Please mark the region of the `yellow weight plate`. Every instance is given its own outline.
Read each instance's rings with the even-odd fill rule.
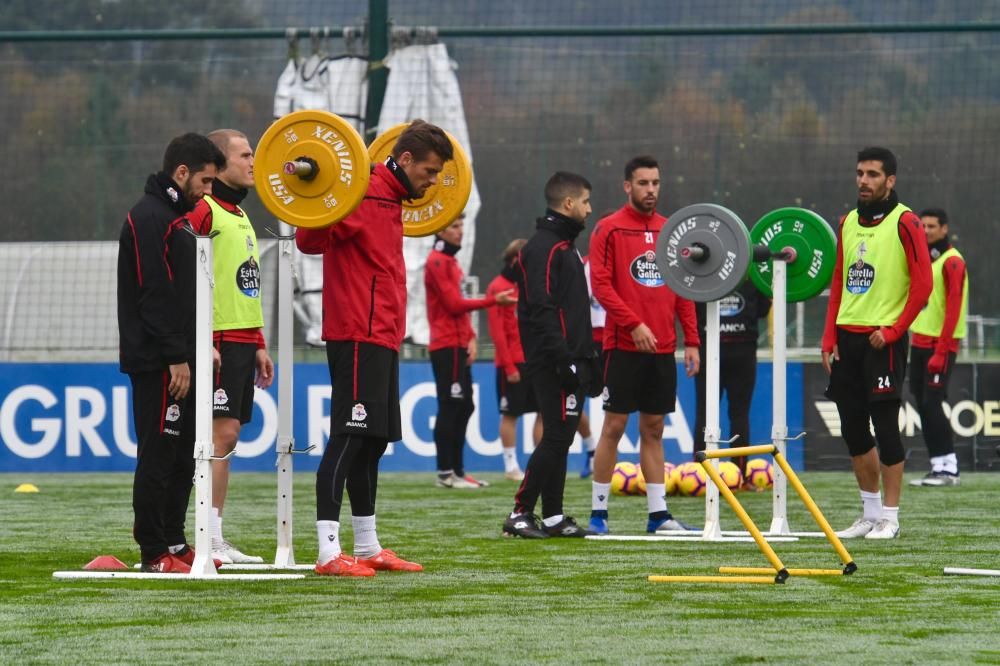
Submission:
[[[428,236],[445,228],[460,215],[465,208],[472,189],[473,179],[471,164],[465,152],[454,136],[446,132],[453,146],[454,159],[446,162],[442,171],[438,176],[437,183],[429,188],[422,198],[403,202],[403,217],[404,235],[412,237]],[[391,153],[400,135],[410,123],[404,123],[392,127],[377,137],[368,148],[372,162],[384,161]]]
[[[291,113],[278,119],[265,131],[258,144],[255,156],[254,175],[256,190],[265,207],[275,216],[291,225],[304,228],[322,228],[343,220],[362,202],[368,188],[371,161],[363,140],[350,123],[334,114],[318,110],[304,110]]]

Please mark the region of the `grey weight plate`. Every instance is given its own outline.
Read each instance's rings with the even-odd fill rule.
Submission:
[[[743,222],[733,211],[715,204],[695,204],[683,208],[671,215],[659,234],[657,245],[657,263],[666,284],[679,296],[699,303],[719,300],[736,289],[746,277],[751,261],[749,234]]]

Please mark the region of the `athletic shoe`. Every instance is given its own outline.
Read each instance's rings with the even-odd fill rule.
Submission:
[[[357,563],[375,570],[418,572],[423,571],[422,565],[401,559],[392,551],[388,549],[383,549],[378,554],[371,558],[358,558]]]
[[[263,558],[259,556],[252,556],[243,553],[227,540],[218,541],[213,538],[212,547],[212,553],[213,559],[218,559],[222,562],[226,563],[241,564],[263,564]],[[225,562],[228,558],[229,562]]]
[[[524,477],[523,471],[519,469],[515,469],[517,470],[505,471],[504,476],[505,480],[518,482],[523,481]]]
[[[438,476],[435,481],[435,486],[441,488],[452,488],[455,486],[453,485],[454,477],[450,475],[448,477],[444,477]]]
[[[474,478],[471,474],[466,473],[463,477],[456,477],[456,479],[462,479],[469,483],[475,484],[479,487],[489,487],[491,484],[487,481],[479,480]]]
[[[876,521],[870,520],[862,517],[855,520],[849,528],[836,532],[836,535],[840,538],[859,538],[864,537],[872,531],[876,526]]]
[[[593,473],[593,465],[594,451],[588,451],[583,455],[585,455],[582,468],[580,472],[580,479],[588,479]]]
[[[865,535],[864,539],[894,539],[898,537],[900,529],[898,523],[885,519],[880,519],[875,524],[874,528]]]
[[[646,529],[647,533],[655,533],[660,530],[673,531],[695,531],[697,528],[688,525],[668,514],[666,518],[648,520]]]
[[[926,476],[922,481],[922,485],[930,487],[957,486],[960,485],[960,477],[959,473],[952,473],[943,471],[933,472]]]
[[[574,518],[565,515],[560,522],[551,526],[543,526],[543,530],[551,537],[583,537],[587,535],[588,531],[578,526]]]
[[[478,489],[484,486],[469,477],[452,476],[451,479],[451,487],[459,489]]]
[[[183,574],[188,574],[192,571],[189,565],[174,555],[167,553],[163,554],[151,561],[142,563],[139,570],[144,573]]]
[[[173,554],[175,558],[179,559],[190,567],[193,565],[195,557],[195,550],[188,545],[186,545],[181,550]],[[219,559],[213,557],[213,563],[217,571],[224,563]]]
[[[606,535],[610,533],[608,521],[606,517],[592,516],[591,516],[589,524],[589,532],[593,535]]]
[[[326,576],[369,577],[375,575],[375,570],[369,566],[362,564],[354,557],[350,557],[343,553],[323,564],[317,563],[314,570],[317,575]]]
[[[908,485],[915,487],[920,487],[924,485],[924,481],[933,477],[935,472],[929,472],[922,477],[910,480]]]
[[[528,538],[535,539],[548,538],[549,535],[539,527],[539,520],[537,516],[533,514],[517,514],[509,517],[504,521],[502,532],[505,536]]]

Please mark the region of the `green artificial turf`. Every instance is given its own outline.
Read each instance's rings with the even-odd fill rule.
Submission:
[[[813,579],[793,578],[784,585],[735,585],[651,584],[649,574],[713,574],[720,565],[765,566],[767,562],[752,543],[601,542],[564,539],[529,541],[500,538],[500,524],[511,506],[514,484],[484,473],[492,488],[474,491],[436,489],[431,474],[383,474],[380,488],[378,522],[381,544],[425,565],[424,574],[380,573],[373,579],[320,578],[310,573],[301,581],[230,582],[64,581],[52,579],[52,571],[77,569],[98,554],[112,554],[132,564],[139,554],[131,539],[130,474],[0,475],[0,663],[306,663],[620,663],[743,664],[750,663],[955,664],[1000,663],[1000,579],[942,576],[943,566],[1000,569],[1000,474],[964,474],[960,488],[905,488],[898,541],[844,541],[860,568],[854,576]],[[275,512],[274,475],[234,474],[227,503],[226,535],[243,550],[273,559]],[[855,519],[860,505],[854,480],[848,473],[804,473],[801,479],[837,530]],[[296,476],[295,545],[299,563],[315,558],[313,475]],[[825,539],[805,539],[773,546],[787,567],[836,567],[840,562]],[[640,534],[645,527],[645,498],[613,498],[610,525],[616,534]],[[583,523],[589,514],[590,484],[572,475],[567,482],[567,509]],[[769,525],[771,494],[740,493],[739,497],[764,530]],[[701,525],[705,502],[698,498],[670,498],[671,509],[682,519]],[[791,494],[789,519],[794,530],[815,530],[814,522]],[[721,506],[724,530],[740,527],[727,505]],[[38,485],[37,495],[12,492],[22,481]],[[349,511],[341,540],[350,549]]]

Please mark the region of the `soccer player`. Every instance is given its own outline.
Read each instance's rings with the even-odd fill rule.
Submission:
[[[373,576],[376,570],[422,571],[422,565],[404,560],[380,545],[376,530],[375,507],[379,462],[390,441],[401,439],[399,396],[399,348],[405,333],[406,278],[402,247],[402,200],[420,198],[437,180],[445,162],[453,158],[453,146],[443,130],[422,120],[413,120],[399,137],[388,159],[374,166],[366,195],[360,206],[343,221],[324,229],[297,229],[296,244],[303,253],[324,255],[324,331],[332,388],[330,435],[316,475],[318,558],[315,570],[318,575],[345,576]],[[345,485],[350,497],[354,535],[354,558],[342,553],[340,537],[340,515]]]
[[[225,167],[225,157],[207,137],[191,133],[173,139],[166,148],[161,171],[147,178],[143,197],[130,209],[120,234],[117,273],[117,302],[121,371],[129,376],[132,387],[132,408],[138,446],[133,488],[133,536],[139,545],[142,572],[189,573],[195,555],[187,544],[184,529],[194,472],[194,400],[188,401],[195,353],[195,250],[193,237],[184,231],[184,217],[203,196],[210,193],[218,171]]]
[[[927,302],[933,281],[926,237],[919,218],[900,202],[895,190],[897,163],[895,155],[884,147],[867,147],[858,152],[856,175],[858,206],[841,219],[838,231],[837,260],[831,286],[822,346],[823,366],[831,376],[826,395],[837,404],[843,436],[851,456],[863,506],[863,515],[837,534],[842,538],[892,539],[899,535],[898,515],[904,464],[904,451],[898,426],[901,384],[905,375],[907,355],[907,330]],[[871,436],[869,423],[874,426],[875,440]],[[885,497],[880,496],[880,480]]]
[[[221,367],[214,375],[213,398],[213,431],[214,455],[219,458],[230,455],[236,447],[242,425],[251,420],[255,385],[264,389],[272,384],[274,373],[273,363],[267,351],[262,329],[263,319],[261,303],[259,250],[255,232],[247,215],[240,205],[254,185],[254,153],[245,134],[233,129],[219,129],[206,135],[226,157],[226,166],[219,172],[211,193],[205,195],[187,216],[192,228],[201,235],[217,232],[212,240],[214,277],[213,343],[221,358]],[[229,458],[212,461],[212,512],[211,531],[213,558],[225,563],[262,563],[264,558],[243,553],[222,535],[223,513],[230,473]]]
[[[471,368],[477,354],[477,342],[471,323],[470,311],[495,305],[508,306],[516,303],[513,289],[478,299],[465,299],[461,293],[462,271],[454,255],[461,249],[465,215],[461,215],[447,227],[438,233],[425,265],[424,278],[430,336],[429,349],[437,392],[438,412],[434,428],[434,436],[437,453],[437,470],[436,486],[444,488],[479,488],[487,486],[487,482],[477,480],[465,472],[463,456],[467,424],[474,410]]]
[[[525,378],[525,358],[518,328],[517,312],[515,308],[490,308],[487,313],[489,331],[495,347],[494,362],[496,373],[496,390],[500,415],[499,427],[506,480],[521,481],[524,476],[518,461],[516,446],[516,431],[518,418],[523,414],[537,412],[537,405],[529,383]],[[503,266],[499,275],[489,284],[486,292],[489,296],[512,290],[516,298],[516,275],[515,260],[527,240],[521,238],[511,241],[502,254]],[[541,441],[541,419],[536,417],[533,436],[535,447]]]
[[[942,208],[930,208],[919,213],[927,240],[932,267],[932,292],[928,303],[909,327],[913,335],[910,353],[910,389],[916,401],[921,420],[923,436],[930,457],[931,471],[922,478],[910,481],[911,485],[935,487],[959,485],[960,479],[951,426],[942,405],[946,398],[948,381],[957,356],[959,341],[966,335],[966,315],[968,300],[968,276],[964,258],[950,243],[948,215]]]
[[[594,393],[599,386],[597,359],[593,348],[586,280],[581,257],[574,244],[591,210],[590,198],[591,184],[581,175],[558,171],[546,182],[545,193],[548,207],[544,216],[537,221],[535,234],[520,251],[517,270],[519,328],[526,359],[526,379],[530,381],[544,422],[542,439],[529,459],[523,480],[515,496],[514,508],[505,521],[502,528],[505,535],[529,538],[582,537],[587,533],[573,518],[564,514],[563,504],[568,452],[574,438],[582,409],[583,396]],[[540,496],[542,501],[542,525],[533,511]]]
[[[656,241],[666,218],[656,212],[660,188],[660,169],[652,156],[637,156],[624,165],[624,188],[628,200],[620,210],[600,220],[590,241],[591,282],[595,296],[607,311],[604,338],[604,421],[594,461],[590,531],[599,534],[608,534],[608,503],[612,475],[617,458],[617,447],[631,412],[639,411],[640,465],[647,483],[648,533],[662,529],[690,529],[667,510],[662,439],[665,414],[673,412],[676,404],[675,319],[684,331],[684,367],[689,378],[698,372],[700,362],[698,330],[693,302],[676,296],[665,284],[655,262]]]

